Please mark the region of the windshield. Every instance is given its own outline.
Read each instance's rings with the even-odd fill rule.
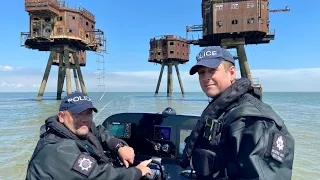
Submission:
[[[208,103],[208,98],[202,93],[187,93],[185,97],[178,93],[176,93],[171,97],[167,97],[166,93],[160,94],[155,98],[154,93],[119,93],[112,92],[106,93],[101,99],[101,94],[90,94],[91,96],[94,95],[93,100],[99,112],[94,115],[94,120],[96,124],[100,124],[108,117],[114,114],[120,113],[131,112],[157,113],[161,113],[165,108],[170,107],[174,109],[177,114],[194,115],[199,116]]]

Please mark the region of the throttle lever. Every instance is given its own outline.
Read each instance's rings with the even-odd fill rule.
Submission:
[[[164,175],[164,170],[162,165],[160,164],[162,163],[154,159],[153,158],[150,164],[155,164],[160,167],[159,168],[158,171],[159,169],[160,173],[161,180],[165,180]]]

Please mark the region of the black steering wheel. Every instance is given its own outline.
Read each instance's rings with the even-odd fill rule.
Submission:
[[[151,163],[147,166],[151,169],[151,173],[150,175],[148,174],[140,179],[143,180],[165,180],[165,176],[163,167],[160,162],[157,161],[152,159]],[[139,161],[135,160],[134,163],[135,164],[137,165],[141,163],[141,161]]]

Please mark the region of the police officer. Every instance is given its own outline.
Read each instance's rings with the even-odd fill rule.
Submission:
[[[262,102],[248,79],[244,78],[236,79],[236,72],[233,56],[226,50],[220,47],[208,47],[200,51],[196,58],[197,62],[190,70],[190,75],[198,73],[200,85],[205,94],[212,99],[202,114],[187,141],[183,154],[183,159],[181,162],[181,167],[185,168],[190,165],[196,172],[199,179],[235,179],[286,180],[291,179],[294,154],[294,139],[288,131],[283,121],[270,106]]]
[[[64,98],[61,102],[58,115],[50,117],[46,120],[40,133],[40,138],[29,163],[26,178],[27,180],[40,179],[65,179],[72,180],[81,179],[126,180],[138,180],[143,176],[152,172],[147,166],[152,160],[145,160],[135,167],[128,167],[134,160],[134,150],[123,141],[109,134],[104,127],[100,125],[96,127],[93,122],[93,111],[97,112],[90,98],[84,94],[79,92],[74,92]],[[104,151],[112,151],[120,157],[125,167],[116,167],[111,164],[111,160],[105,155]]]

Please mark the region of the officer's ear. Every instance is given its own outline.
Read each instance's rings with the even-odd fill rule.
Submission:
[[[64,123],[65,113],[64,111],[59,111],[58,114],[58,119],[60,123]]]
[[[229,67],[230,79],[231,83],[233,83],[236,79],[236,70],[235,65],[234,67],[233,65]]]

